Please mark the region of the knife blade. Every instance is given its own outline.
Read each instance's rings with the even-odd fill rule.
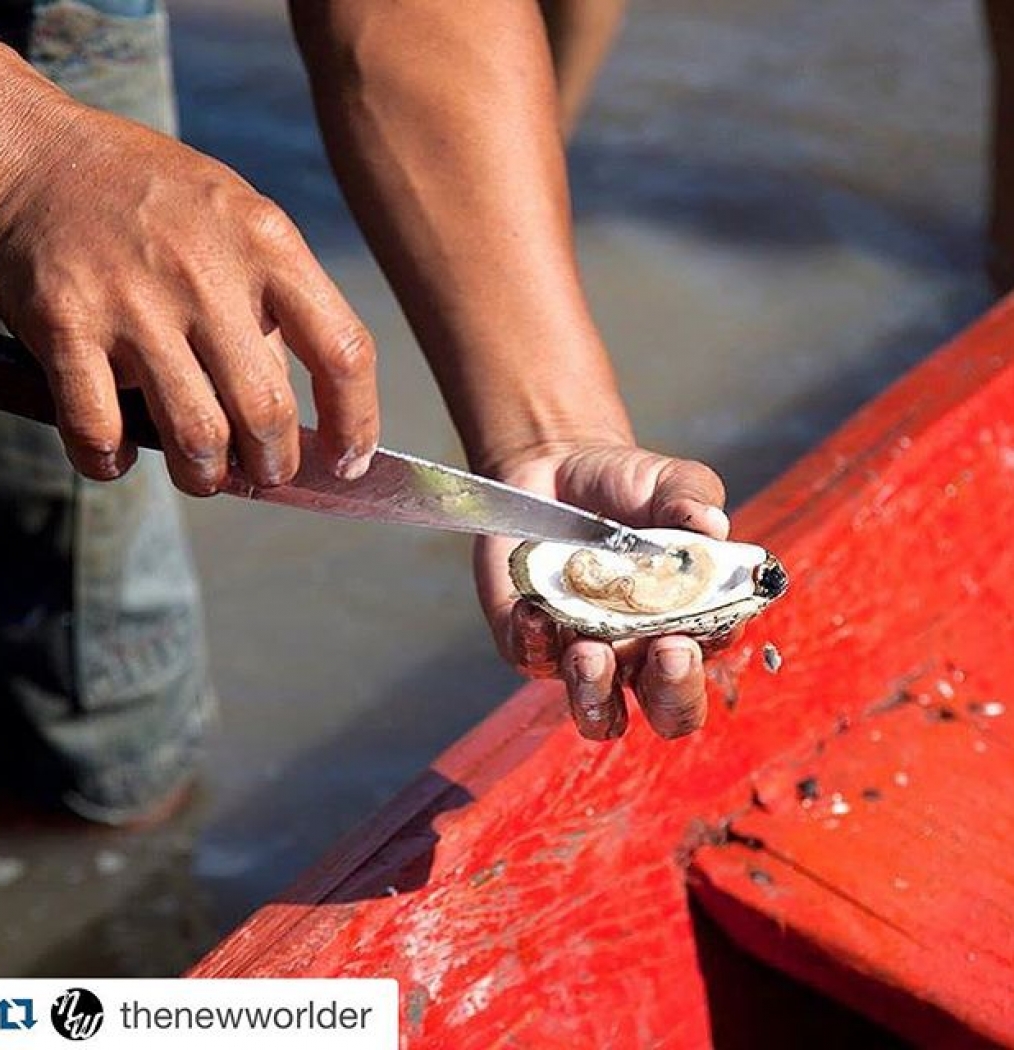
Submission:
[[[626,526],[591,512],[450,466],[394,450],[378,448],[365,475],[351,482],[338,479],[324,466],[314,430],[300,428],[301,457],[299,471],[289,483],[267,488],[251,485],[238,469],[228,477],[227,491],[238,496],[349,518],[420,526],[451,531],[561,542],[625,552],[659,553],[663,548],[643,539]]]
[[[313,429],[300,428],[301,461],[299,471],[289,483],[272,487],[253,486],[236,463],[230,470],[223,491],[235,496],[353,519],[413,525],[451,531],[559,542],[624,552],[657,554],[664,550],[622,524],[565,503],[537,495],[491,479],[405,453],[387,449],[378,449],[365,476],[351,482],[336,478],[324,465]],[[12,338],[0,337],[0,408],[45,423],[55,423],[55,410],[44,374],[29,350]],[[161,450],[159,437],[139,391],[131,390],[119,393],[126,434],[139,446]]]

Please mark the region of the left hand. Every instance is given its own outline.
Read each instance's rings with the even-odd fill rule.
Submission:
[[[620,737],[628,724],[622,685],[629,682],[655,732],[668,739],[688,734],[702,725],[707,711],[701,646],[688,637],[672,635],[610,643],[595,640],[558,627],[544,612],[527,601],[519,601],[507,570],[508,555],[518,541],[504,538],[482,538],[475,547],[475,572],[479,596],[502,656],[530,677],[561,677],[566,684],[571,713],[582,735],[595,741]],[[722,540],[728,535],[729,521],[722,511],[725,490],[718,476],[704,464],[666,457],[643,449],[621,445],[595,445],[540,454],[499,472],[498,476],[509,483],[592,510],[635,528],[660,527],[691,529]]]

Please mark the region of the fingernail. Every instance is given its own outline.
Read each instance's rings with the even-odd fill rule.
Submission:
[[[656,653],[656,665],[660,678],[673,683],[682,681],[690,674],[693,662],[693,652],[689,647],[671,645],[659,649]]]
[[[335,475],[344,480],[355,480],[363,476],[369,468],[373,452],[365,454],[354,448],[349,450],[343,455],[335,466],[334,471]]]
[[[581,653],[574,661],[573,667],[575,680],[579,683],[590,683],[597,682],[605,672],[605,656],[599,652]]]
[[[265,459],[263,475],[263,484],[268,487],[281,485],[283,478],[283,473],[278,458],[272,455],[268,455]]]
[[[719,539],[726,539],[730,533],[731,525],[729,517],[719,508],[715,506],[707,506],[702,516],[708,533]]]

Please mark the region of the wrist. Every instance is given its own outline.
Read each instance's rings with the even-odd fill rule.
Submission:
[[[0,202],[6,212],[24,182],[36,179],[51,162],[50,156],[72,122],[78,106],[37,72],[12,49],[0,43],[0,140],[5,144],[0,156]]]
[[[586,419],[556,429],[553,434],[511,442],[503,442],[480,455],[469,455],[469,462],[475,472],[507,483],[525,487],[538,487],[537,483],[543,475],[550,476],[566,457],[579,451],[594,448],[636,448],[636,440],[629,425],[591,425]]]
[[[463,441],[470,465],[477,472],[504,480],[532,461],[559,458],[576,449],[591,446],[632,446],[636,439],[606,351],[590,322],[576,340],[573,335],[581,329],[579,316],[557,330],[562,333],[555,338],[545,335],[548,328],[519,339],[516,345],[529,348],[526,352],[506,346],[491,350],[485,344],[471,347],[472,353],[464,357],[454,380],[443,387]]]

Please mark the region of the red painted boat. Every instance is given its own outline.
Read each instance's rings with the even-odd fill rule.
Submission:
[[[1014,1046],[1014,553],[1014,305],[1001,305],[869,406],[734,518],[736,537],[763,543],[784,558],[794,583],[789,596],[753,624],[739,644],[712,662],[708,727],[685,742],[663,743],[636,719],[627,738],[607,746],[585,742],[572,730],[556,683],[535,683],[520,691],[281,898],[263,907],[193,969],[198,976],[394,976],[401,982],[403,1045],[413,1048],[577,1050],[795,1046]],[[783,655],[776,673],[762,659],[768,641]]]

